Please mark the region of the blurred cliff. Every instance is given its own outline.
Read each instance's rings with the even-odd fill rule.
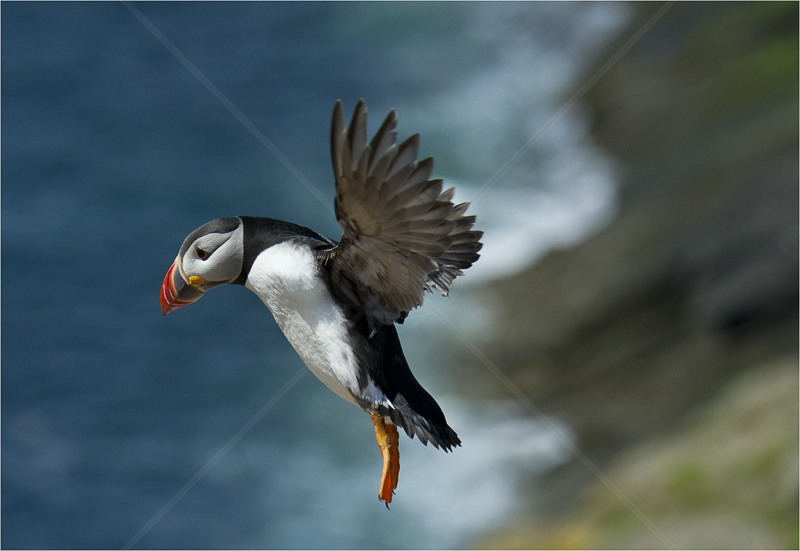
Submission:
[[[596,141],[618,159],[621,181],[619,216],[603,230],[576,248],[551,253],[527,271],[484,290],[499,312],[496,331],[486,349],[490,357],[545,413],[563,418],[575,429],[580,447],[675,545],[681,547],[798,547],[798,3],[677,3],[601,78],[586,96]],[[503,547],[664,547],[664,543],[580,463],[575,460],[531,486],[533,512],[475,545]],[[592,74],[662,5],[637,4],[637,17],[617,42],[599,54]],[[473,371],[490,394],[504,395],[505,389],[477,365]]]

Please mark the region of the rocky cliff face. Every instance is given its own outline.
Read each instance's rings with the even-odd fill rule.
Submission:
[[[601,467],[640,440],[680,429],[688,415],[704,405],[741,373],[758,370],[772,358],[798,355],[798,7],[796,3],[677,3],[598,81],[585,98],[593,114],[593,130],[598,142],[621,162],[620,214],[609,226],[576,248],[552,253],[530,269],[486,291],[487,298],[498,307],[501,323],[489,349],[491,358],[545,412],[562,417],[576,429],[581,448]],[[554,474],[537,490],[543,509],[553,512],[569,509],[592,477],[581,465],[571,465]],[[636,20],[598,60],[598,68],[662,5],[642,4]],[[797,438],[797,417],[788,432]]]

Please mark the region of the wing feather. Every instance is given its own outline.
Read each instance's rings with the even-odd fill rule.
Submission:
[[[430,179],[433,169],[433,158],[417,161],[420,144],[420,136],[416,133],[397,146],[396,115],[392,109],[367,146],[367,109],[362,99],[356,105],[349,127],[346,128],[341,101],[334,106],[331,134],[331,152],[337,193],[334,202],[336,217],[344,232],[337,246],[319,253],[324,266],[330,271],[333,293],[352,309],[365,315],[372,333],[382,324],[402,322],[410,310],[422,304],[425,291],[437,290],[446,296],[453,280],[478,259],[482,232],[471,230],[475,216],[464,216],[468,203],[453,204],[453,187],[442,192],[442,179]]]

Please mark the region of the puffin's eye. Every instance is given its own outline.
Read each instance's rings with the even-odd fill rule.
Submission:
[[[210,253],[207,251],[197,246],[196,251],[197,257],[201,260],[205,260],[209,257]]]

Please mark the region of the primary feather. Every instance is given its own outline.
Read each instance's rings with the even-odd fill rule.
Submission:
[[[332,159],[336,184],[335,213],[343,232],[339,245],[321,253],[332,275],[331,281],[337,296],[355,308],[363,309],[373,335],[378,326],[403,321],[410,310],[422,304],[424,292],[435,289],[446,296],[453,280],[479,258],[481,232],[471,230],[475,216],[464,216],[469,203],[452,203],[453,189],[442,191],[442,179],[430,179],[434,162],[430,157],[417,162],[420,140],[417,133],[396,147],[396,113],[391,111],[371,141],[367,145],[367,109],[361,99],[355,109],[350,125],[346,128],[341,102],[337,102],[334,108],[331,135]]]

